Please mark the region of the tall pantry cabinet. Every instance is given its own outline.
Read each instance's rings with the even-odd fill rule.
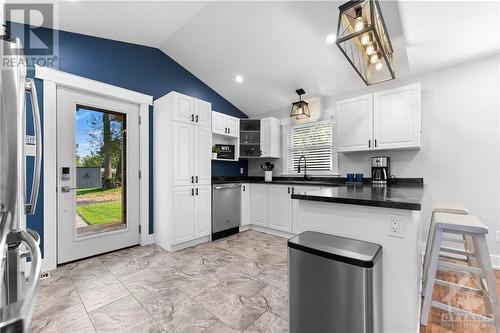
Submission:
[[[172,92],[154,101],[154,158],[154,231],[156,244],[169,251],[175,251],[194,244],[209,240],[211,220],[211,144],[212,140],[211,117],[211,104],[201,100],[175,92]]]

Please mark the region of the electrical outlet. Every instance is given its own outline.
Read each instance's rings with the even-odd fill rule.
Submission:
[[[403,227],[399,218],[400,217],[395,216],[391,216],[390,219],[390,223],[389,236],[393,236],[403,238],[403,231],[402,229]]]
[[[500,242],[500,231],[496,231],[496,242]]]

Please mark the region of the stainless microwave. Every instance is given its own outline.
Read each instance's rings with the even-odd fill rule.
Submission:
[[[229,159],[233,160],[235,157],[235,146],[233,145],[219,144],[214,145],[219,148],[219,152],[217,154],[217,159]]]

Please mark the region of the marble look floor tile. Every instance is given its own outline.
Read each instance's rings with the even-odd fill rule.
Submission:
[[[286,265],[278,264],[280,265],[267,265],[256,277],[265,283],[273,286],[287,292],[288,290],[288,271]]]
[[[156,319],[166,332],[171,333],[181,332],[184,333],[197,333],[203,331],[214,323],[218,319],[202,307],[189,298],[185,297],[181,299],[173,300],[170,298],[161,297],[145,304],[144,305],[145,309]]]
[[[174,282],[174,285],[184,293],[190,297],[194,297],[207,290],[217,285],[219,282],[212,274],[192,273],[188,273],[180,272],[176,274],[177,277]]]
[[[205,292],[194,298],[196,302],[215,315],[231,328],[241,330],[246,328],[262,314],[266,311],[265,300],[261,297],[254,296],[249,298],[237,294],[227,287],[222,285],[217,285],[217,286]]]
[[[106,254],[98,258],[112,271],[115,276],[120,277],[145,269],[150,266],[162,255],[169,255],[166,251],[155,245],[150,245],[146,246],[139,246]]]
[[[266,301],[267,311],[271,312],[277,315],[283,319],[288,321],[288,315],[289,311],[288,306],[288,293],[282,290],[272,286],[268,285],[259,292],[258,295],[263,297]]]
[[[274,314],[270,312],[266,312],[261,316],[252,324],[245,330],[242,332],[247,333],[288,333],[288,323],[279,317]]]
[[[161,327],[151,315],[135,300],[133,296],[128,296],[105,306],[90,313],[90,317],[97,332],[105,332],[109,333],[116,332],[149,332],[154,333],[163,331]]]
[[[220,320],[215,321],[213,324],[203,331],[203,333],[238,333],[241,331],[232,328],[228,326],[223,322]]]
[[[130,294],[122,284],[100,260],[97,259],[93,260],[88,260],[73,269],[70,273],[71,278],[87,311],[90,312],[105,305],[113,302]]]
[[[70,306],[66,304],[56,302],[49,306],[38,305],[36,306],[30,327],[30,332],[37,333],[71,332],[78,333],[84,333],[95,332],[95,331],[88,314],[79,299],[77,297],[77,302]]]
[[[179,289],[175,288],[174,281],[179,278],[176,274],[164,273],[155,269],[151,268],[146,270],[140,271],[120,278],[120,280],[125,286],[137,299],[137,300],[143,304],[152,300],[155,298],[163,296],[168,296],[177,293]]]
[[[66,307],[70,307],[81,303],[73,282],[67,275],[62,275],[58,274],[51,277],[40,281],[36,296],[37,302],[37,306],[51,306],[57,303],[65,306]]]
[[[228,276],[220,280],[222,285],[226,286],[230,289],[238,294],[246,297],[250,297],[263,289],[267,285],[259,280],[250,276],[240,275],[231,275],[233,276]]]

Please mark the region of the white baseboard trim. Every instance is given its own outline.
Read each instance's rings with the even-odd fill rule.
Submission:
[[[245,225],[247,226],[240,227],[240,232],[246,230],[253,230],[266,233],[277,236],[281,237],[290,238],[296,236],[295,234],[287,232],[277,230],[255,225]],[[244,228],[246,229],[241,229]]]
[[[206,236],[193,240],[189,241],[169,247],[169,249],[166,249],[167,251],[172,252],[178,251],[183,249],[197,245],[205,242],[209,242],[210,240],[210,236]]]
[[[154,233],[152,234],[141,234],[140,239],[140,246],[144,246],[152,244],[156,243],[155,242],[155,240]]]

